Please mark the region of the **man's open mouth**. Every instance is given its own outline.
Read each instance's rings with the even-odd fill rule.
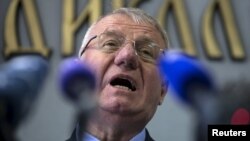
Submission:
[[[122,77],[116,77],[114,78],[110,81],[110,85],[115,87],[118,88],[131,91],[135,91],[136,89],[135,83],[131,79]]]

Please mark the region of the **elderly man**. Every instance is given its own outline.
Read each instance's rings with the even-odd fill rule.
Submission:
[[[125,141],[153,141],[146,128],[147,123],[152,119],[157,109],[158,105],[161,105],[166,94],[167,88],[160,76],[157,66],[157,59],[164,49],[168,47],[168,42],[167,37],[164,31],[159,25],[156,20],[141,10],[133,8],[120,8],[105,16],[100,19],[89,28],[84,38],[79,54],[81,60],[90,65],[96,75],[98,88],[97,91],[98,105],[91,118],[89,118],[83,131],[76,129],[69,140],[70,141]]]

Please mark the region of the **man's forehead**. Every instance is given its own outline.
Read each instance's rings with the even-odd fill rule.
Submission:
[[[92,29],[90,33],[90,36],[98,35],[104,32],[108,29],[118,30],[123,32],[123,34],[127,34],[128,36],[132,35],[133,36],[136,34],[140,36],[143,35],[153,39],[154,40],[162,46],[164,46],[164,40],[161,35],[160,31],[159,31],[152,25],[146,22],[142,22],[138,23],[129,17],[125,15],[119,14],[115,14],[113,15],[107,16],[98,21]]]
[[[121,30],[125,30],[123,29],[129,30],[142,31],[152,33],[157,31],[155,27],[154,27],[148,23],[143,22],[139,23],[137,23],[134,21],[129,17],[125,15],[120,15],[116,14],[118,15],[112,15],[105,17],[99,21],[96,25],[96,28],[102,29],[103,31],[107,29],[107,28],[112,29],[110,28]]]

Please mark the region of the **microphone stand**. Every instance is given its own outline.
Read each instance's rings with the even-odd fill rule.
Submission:
[[[0,121],[0,140],[3,141],[18,141],[16,137],[16,130],[11,126],[7,123],[3,121],[7,121],[2,119]]]
[[[211,124],[215,124],[219,121],[221,110],[221,105],[219,102],[219,100],[216,94],[218,92],[213,91],[213,90],[200,87],[195,87],[195,88],[189,96],[190,96],[191,105],[196,112],[198,120],[196,130],[196,141],[207,141],[208,139],[208,125]]]
[[[87,122],[94,110],[96,109],[97,103],[95,95],[95,90],[91,90],[91,89],[84,88],[78,100],[74,102],[76,109],[76,118],[74,124],[72,125],[77,127],[75,127],[76,133],[76,140],[78,141],[82,140],[82,137],[86,127]]]

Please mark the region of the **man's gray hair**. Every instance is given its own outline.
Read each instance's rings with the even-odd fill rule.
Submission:
[[[86,45],[90,37],[89,36],[91,30],[96,24],[97,23],[102,19],[108,16],[116,14],[120,14],[129,16],[135,22],[139,24],[144,23],[150,24],[151,25],[157,29],[160,33],[163,39],[165,44],[165,48],[168,48],[169,46],[169,42],[167,34],[165,30],[159,25],[158,21],[144,11],[140,9],[136,8],[127,7],[125,8],[121,8],[117,9],[101,18],[91,25],[86,32],[86,33],[82,42],[82,44],[79,52],[79,56],[82,54],[80,54]]]

